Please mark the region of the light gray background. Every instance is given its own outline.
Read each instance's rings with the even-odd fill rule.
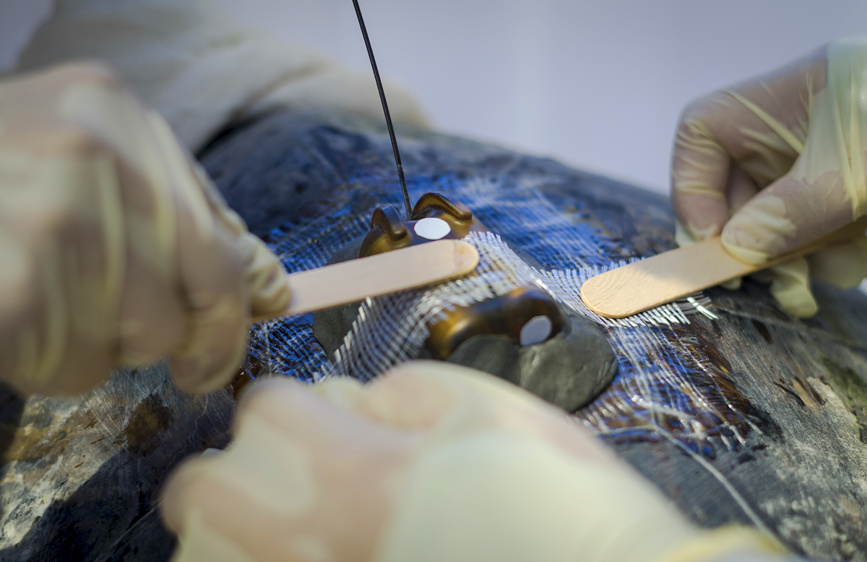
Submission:
[[[725,2],[677,0],[361,0],[381,72],[416,91],[440,129],[556,158],[577,166],[666,192],[671,141],[680,110],[691,98],[775,67],[839,36],[867,33],[867,3],[863,0],[732,0]],[[246,20],[286,39],[330,53],[351,67],[369,68],[350,0],[211,0]],[[0,0],[0,67],[9,67],[18,47],[49,6],[48,0]]]

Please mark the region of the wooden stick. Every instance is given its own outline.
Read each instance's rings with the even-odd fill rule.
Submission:
[[[598,275],[586,281],[581,288],[581,297],[587,307],[597,314],[612,318],[624,318],[689,295],[701,290],[790,260],[813,252],[831,243],[851,238],[867,231],[867,216],[862,218],[801,248],[758,266],[739,261],[726,252],[718,236],[689,246],[669,251]]]
[[[440,240],[363,258],[287,275],[286,279],[292,293],[292,299],[287,309],[272,314],[254,318],[252,322],[259,322],[273,318],[303,313],[335,306],[406,289],[415,288],[469,273],[478,265],[479,256],[475,248],[467,243],[455,240]]]

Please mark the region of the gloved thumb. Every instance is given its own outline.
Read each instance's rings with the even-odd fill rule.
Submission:
[[[249,232],[242,218],[228,206],[214,184],[200,165],[193,165],[193,171],[202,187],[204,194],[212,211],[219,219],[227,231],[238,237],[237,242],[243,270],[243,280],[249,300],[249,317],[260,317],[281,311],[288,307],[291,297],[290,289],[286,279],[285,271],[280,260],[261,239]]]
[[[799,173],[796,165],[792,171],[759,193],[736,213],[723,229],[721,241],[728,252],[741,261],[759,265],[800,248],[831,232],[848,224],[853,219],[851,203],[843,197],[844,190],[834,188],[841,181],[839,174],[825,174],[810,183]],[[771,291],[783,308],[797,317],[809,317],[816,313],[817,305],[810,290],[809,279],[811,274],[839,286],[851,287],[867,273],[867,249],[863,244],[853,243],[816,254],[809,260],[801,259],[775,266]]]
[[[721,236],[722,243],[732,255],[745,262],[758,265],[782,255],[796,250],[854,221],[852,203],[845,197],[845,191],[837,188],[841,182],[839,173],[830,172],[811,180],[797,173],[797,167],[759,193],[739,210],[724,227]]]
[[[247,232],[242,235],[242,243],[244,247],[244,253],[248,258],[245,275],[250,297],[250,313],[251,317],[263,316],[278,312],[287,308],[292,298],[284,269],[279,259],[268,247],[264,242],[251,233]]]

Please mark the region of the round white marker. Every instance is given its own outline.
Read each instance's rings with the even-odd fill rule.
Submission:
[[[443,238],[451,232],[451,228],[447,222],[438,218],[428,217],[417,221],[414,228],[416,234],[428,240],[438,240]]]
[[[519,340],[521,346],[529,346],[544,342],[551,334],[553,326],[551,320],[546,316],[537,316],[530,319],[521,329]]]

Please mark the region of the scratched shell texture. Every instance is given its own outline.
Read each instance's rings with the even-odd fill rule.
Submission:
[[[867,330],[867,303],[861,294],[817,287],[823,313],[805,322],[780,313],[762,286],[747,282],[743,291],[709,290],[717,320],[694,313],[687,318],[677,308],[635,323],[606,322],[583,310],[603,330],[617,355],[620,369],[613,385],[576,417],[655,483],[694,520],[707,527],[737,520],[769,529],[797,551],[821,559],[867,559],[867,539],[863,530],[867,514],[867,353],[862,342]],[[8,398],[4,404],[0,437],[6,454],[0,477],[3,511],[0,520],[0,559],[151,560],[165,558],[174,543],[159,524],[153,508],[158,487],[172,466],[188,453],[224,443],[232,405],[228,391],[198,398],[183,397],[167,382],[165,368],[118,373],[107,385],[77,400]],[[582,312],[574,293],[586,277],[621,262],[672,248],[672,218],[666,202],[653,194],[546,160],[446,136],[403,130],[401,148],[413,199],[429,189],[447,192],[465,204],[508,245],[534,257],[540,265],[536,273],[561,303]],[[400,205],[390,146],[381,125],[350,117],[298,115],[283,113],[229,130],[199,156],[234,208],[275,248],[291,271],[323,265],[338,248],[365,232],[372,209],[385,202]],[[310,315],[258,326],[251,338],[251,371],[264,367],[309,381],[332,368],[312,333]],[[402,327],[364,327],[396,344],[405,340]],[[400,309],[395,298],[369,303],[372,315]],[[515,259],[500,250],[497,259]]]
[[[404,130],[400,145],[412,200],[429,190],[445,191],[469,207],[491,231],[541,264],[538,276],[559,301],[598,323],[618,356],[619,371],[612,386],[576,416],[652,480],[698,523],[711,527],[734,520],[768,529],[797,551],[815,558],[867,559],[867,433],[867,395],[864,335],[867,303],[861,294],[816,287],[824,311],[816,318],[800,322],[777,309],[764,287],[748,281],[742,291],[709,290],[717,320],[696,313],[684,318],[678,310],[633,322],[606,321],[585,310],[576,295],[583,279],[631,259],[673,248],[673,221],[667,202],[655,195],[607,179],[576,171],[549,160],[522,156],[493,147],[438,135]],[[277,116],[215,144],[203,160],[235,208],[251,209],[250,218],[292,271],[323,265],[336,250],[365,232],[374,207],[387,202],[402,208],[388,140],[381,127],[362,121]],[[282,320],[259,328],[253,337],[250,370],[267,368],[310,381],[332,368],[311,333],[309,316]],[[397,296],[366,302],[369,312],[366,342],[407,340],[408,327],[382,322],[406,311]],[[299,200],[294,216],[266,217],[264,212],[276,197]],[[370,370],[386,368],[389,361],[376,363],[377,354],[363,358]],[[250,200],[268,200],[257,207]]]

